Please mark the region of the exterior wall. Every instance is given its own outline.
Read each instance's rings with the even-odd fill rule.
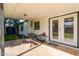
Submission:
[[[21,26],[19,26],[19,34],[27,36],[28,34],[28,24],[29,23],[25,22],[23,27],[23,31],[21,31]]]
[[[61,43],[67,44],[72,46],[76,46],[77,47],[77,13],[76,14],[71,14],[71,15],[63,16],[63,17],[59,17],[59,26],[61,29],[59,29],[59,39],[57,40],[52,39],[52,36],[50,36],[50,40],[52,40],[52,41],[60,42]],[[64,20],[63,20],[64,18],[68,18],[68,17],[74,17],[74,39],[70,40],[70,41],[66,41],[64,40],[64,29],[63,28],[64,28]],[[38,19],[31,20],[33,21],[33,25],[34,25],[34,21],[40,21],[40,30],[34,30],[34,26],[32,28],[30,27],[30,32],[32,32],[32,33],[41,34],[41,33],[46,32],[47,35],[48,36],[48,38],[46,39],[46,42],[49,42],[49,19],[50,17],[43,17],[43,18],[38,18]],[[52,31],[50,30],[50,35],[52,35]],[[51,23],[50,23],[50,26],[51,26]],[[50,28],[51,29],[52,27]],[[52,22],[50,21],[50,22]],[[30,23],[29,23],[30,24]]]
[[[47,36],[49,36],[49,31],[48,24],[49,26],[48,22],[49,24],[48,19],[47,17],[45,18],[41,18],[32,20],[33,22],[33,27],[31,28],[30,26],[30,32],[33,33],[40,34],[44,32],[46,32]],[[40,30],[34,30],[34,22],[36,21],[40,21]],[[50,37],[47,37],[46,42],[50,41],[47,39]]]

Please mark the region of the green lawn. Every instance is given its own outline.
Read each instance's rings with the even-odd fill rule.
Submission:
[[[66,38],[71,38],[72,39],[73,38],[73,34],[71,33],[65,33],[64,36]]]
[[[65,33],[64,35],[64,39],[65,38],[73,39],[73,33]],[[53,35],[54,38],[58,39],[58,33],[54,32]]]
[[[13,40],[22,39],[23,37],[23,35],[5,35],[5,41],[9,41]]]

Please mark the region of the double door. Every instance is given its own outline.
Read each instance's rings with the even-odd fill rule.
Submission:
[[[50,39],[51,41],[55,41],[60,43],[69,44],[67,45],[72,45],[76,46],[77,44],[77,19],[75,13],[74,15],[65,17],[54,18],[50,20]]]

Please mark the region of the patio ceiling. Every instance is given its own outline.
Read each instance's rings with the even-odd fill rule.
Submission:
[[[61,13],[64,13],[67,12],[65,13],[69,12],[78,11],[79,9],[79,4],[78,3],[74,4],[76,3],[72,4],[66,4],[68,3],[64,4],[66,3],[61,4],[57,3],[25,3],[27,4],[23,3],[4,3],[4,9],[5,17],[11,17],[23,19],[24,18],[24,14],[27,14],[27,18],[29,18],[30,19],[43,17],[53,15],[51,16],[56,15],[57,15]]]

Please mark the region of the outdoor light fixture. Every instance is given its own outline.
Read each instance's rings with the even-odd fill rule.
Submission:
[[[23,14],[23,18],[26,20],[28,20],[27,15],[28,14]]]
[[[27,16],[27,14],[24,14],[24,16]]]

